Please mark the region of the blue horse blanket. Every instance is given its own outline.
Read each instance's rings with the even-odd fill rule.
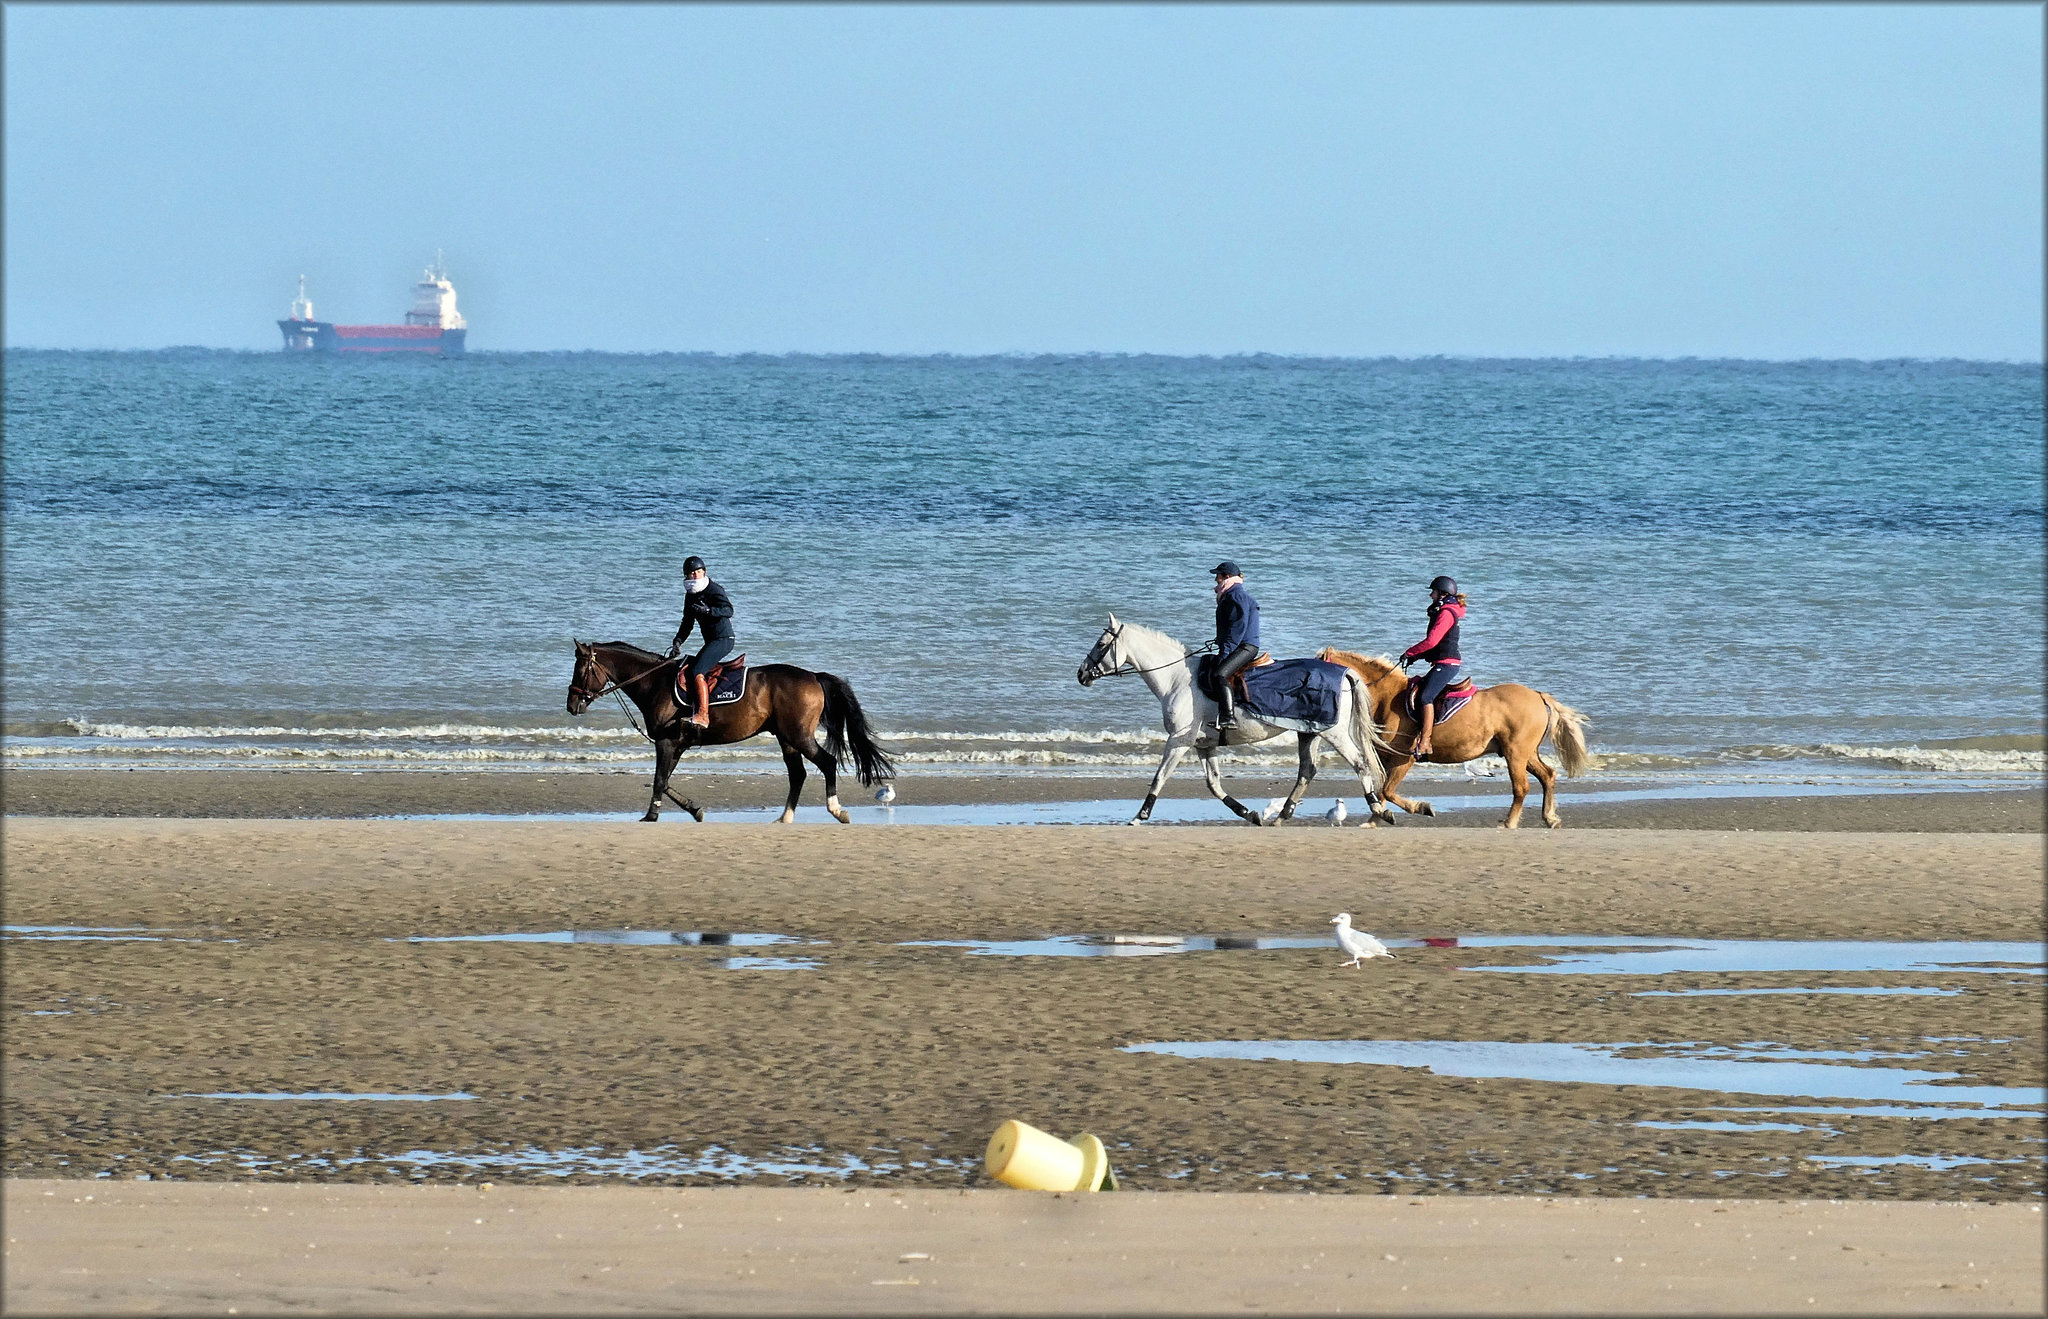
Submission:
[[[1257,719],[1286,719],[1293,723],[1315,725],[1315,732],[1332,727],[1337,723],[1339,700],[1347,671],[1341,664],[1314,659],[1294,659],[1245,670],[1242,675],[1246,693],[1246,708]]]

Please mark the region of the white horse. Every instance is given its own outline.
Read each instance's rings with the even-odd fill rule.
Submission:
[[[1290,819],[1315,776],[1315,745],[1326,740],[1358,775],[1372,814],[1360,827],[1369,827],[1392,814],[1379,797],[1385,774],[1377,751],[1385,746],[1372,720],[1370,693],[1357,674],[1346,668],[1334,727],[1318,733],[1261,723],[1240,703],[1237,724],[1220,740],[1215,723],[1219,706],[1201,690],[1196,678],[1198,654],[1160,631],[1119,620],[1112,614],[1108,625],[1077,671],[1077,681],[1086,688],[1101,678],[1137,673],[1161,703],[1168,741],[1147,795],[1130,825],[1147,822],[1167,779],[1190,749],[1202,758],[1208,790],[1246,822],[1255,826],[1271,822],[1224,791],[1215,756],[1220,747],[1255,744],[1292,732],[1299,738],[1299,778],[1276,819]]]

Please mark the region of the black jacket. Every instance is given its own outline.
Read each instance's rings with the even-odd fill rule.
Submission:
[[[708,581],[704,589],[687,597],[684,614],[671,646],[671,650],[679,650],[694,626],[699,627],[704,643],[734,639],[732,620],[734,608],[724,588],[714,581]]]

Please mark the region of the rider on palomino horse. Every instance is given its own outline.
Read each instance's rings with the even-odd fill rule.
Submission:
[[[1428,660],[1432,667],[1423,679],[1416,699],[1420,720],[1420,730],[1411,751],[1417,761],[1431,755],[1436,703],[1444,690],[1462,678],[1462,661],[1459,649],[1459,625],[1467,610],[1467,601],[1451,577],[1440,575],[1430,583],[1431,601],[1428,610],[1429,626],[1424,639],[1402,654],[1402,668],[1418,660]]]
[[[1214,671],[1220,713],[1217,726],[1220,732],[1237,726],[1236,700],[1231,684],[1234,677],[1250,665],[1259,653],[1259,605],[1244,586],[1241,571],[1234,562],[1225,559],[1212,570],[1215,577],[1217,662]]]
[[[732,620],[734,608],[724,588],[709,578],[702,558],[692,554],[684,561],[686,604],[681,623],[667,653],[669,658],[677,658],[694,625],[701,629],[703,646],[690,662],[685,673],[694,701],[694,710],[686,721],[697,728],[709,727],[709,673],[720,661],[732,654],[736,645]]]

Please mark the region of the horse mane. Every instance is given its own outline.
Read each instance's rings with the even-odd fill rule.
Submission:
[[[1155,639],[1162,643],[1186,649],[1183,643],[1160,630],[1127,620],[1119,620],[1119,625],[1125,634],[1135,634],[1141,637]]]
[[[1369,655],[1345,651],[1332,647],[1327,647],[1318,654],[1319,659],[1342,664],[1359,672],[1369,683],[1376,682],[1399,669],[1397,661],[1383,654]]]
[[[635,657],[658,662],[663,660],[665,656],[624,641],[588,642],[593,649],[621,651]]]

